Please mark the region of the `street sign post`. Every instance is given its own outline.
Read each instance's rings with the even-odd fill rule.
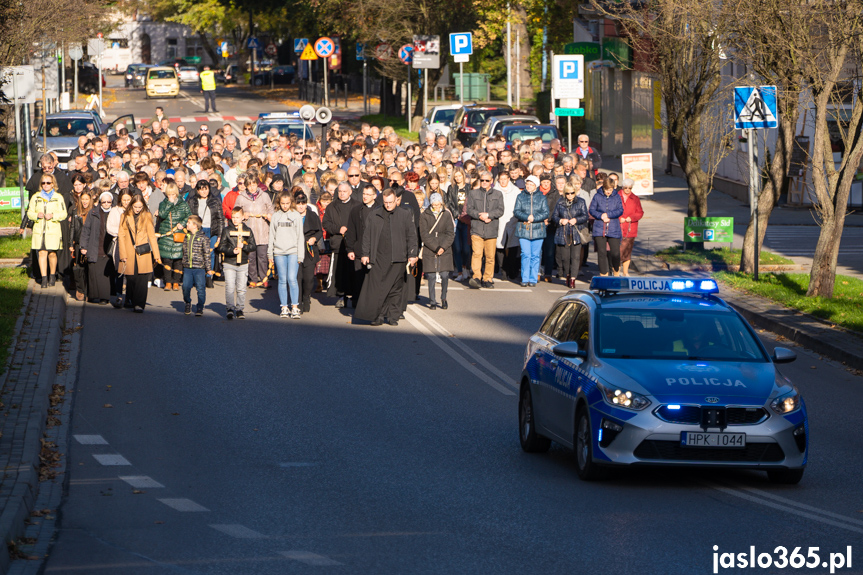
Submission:
[[[311,46],[307,44],[303,50],[300,59],[309,61],[318,59],[318,57],[314,50]]]
[[[690,218],[688,217],[684,219],[684,243],[691,243],[718,242],[729,243],[733,242],[733,237],[734,217],[720,217]]]
[[[754,227],[755,237],[759,236],[757,206],[760,194],[760,175],[758,169],[757,147],[758,143],[756,130],[774,128],[778,126],[777,86],[745,86],[734,88],[735,129],[746,129],[748,137],[748,156],[750,167],[750,209]],[[759,255],[758,250],[755,250],[754,280],[758,281]]]
[[[462,105],[464,101],[463,63],[469,61],[469,58],[473,51],[472,46],[472,33],[469,32],[465,33],[450,33],[450,51],[454,58],[454,61],[459,63],[460,83],[459,100]]]
[[[323,67],[324,94],[324,105],[329,108],[328,89],[328,74],[327,76],[328,63],[327,59],[335,52],[335,45],[332,39],[328,37],[321,37],[314,43],[314,51],[319,57],[325,59]]]
[[[552,100],[557,99],[562,100],[562,107],[554,109],[555,123],[557,123],[556,118],[560,116],[567,117],[567,129],[568,149],[572,150],[572,126],[571,117],[576,116],[584,116],[584,110],[578,107],[580,100],[584,98],[584,55],[557,54],[552,56]],[[566,104],[576,104],[571,106]]]
[[[436,69],[440,68],[440,36],[434,35],[413,35],[414,52],[412,59],[413,68],[423,69],[423,116],[427,116],[428,108],[428,68]]]
[[[410,127],[412,112],[411,108],[412,106],[412,92],[411,69],[408,67],[407,98],[406,110],[408,127]],[[414,49],[414,45],[406,44],[399,49],[398,57],[403,64],[410,66]]]
[[[265,52],[268,56],[273,57],[277,56],[277,46],[273,43],[272,42],[267,45]]]
[[[387,60],[392,57],[392,46],[388,43],[384,42],[379,44],[375,47],[375,58],[381,61]]]
[[[309,42],[308,38],[295,38],[294,41],[294,51],[296,54],[300,54],[304,53],[304,51]]]
[[[367,44],[363,43],[356,43],[356,59],[363,62],[363,108],[364,114],[368,114],[367,93]]]
[[[367,45],[364,43],[356,43],[356,59],[359,61],[364,61],[366,58],[366,49]]]

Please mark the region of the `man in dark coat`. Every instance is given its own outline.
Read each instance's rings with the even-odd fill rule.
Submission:
[[[351,292],[351,281],[354,273],[353,264],[347,257],[347,246],[343,243],[344,236],[348,229],[351,212],[356,204],[352,199],[350,186],[344,182],[338,185],[337,197],[327,208],[322,223],[323,228],[328,234],[332,252],[331,257],[332,279],[327,291],[327,297],[337,297],[336,308],[343,308],[347,303],[348,296]]]
[[[361,196],[362,202],[355,206],[351,213],[348,228],[345,234],[344,241],[347,252],[347,258],[354,262],[354,274],[352,286],[352,300],[355,306],[358,301],[367,270],[366,266],[361,263],[360,256],[365,226],[369,214],[382,205],[382,201],[377,197],[377,192],[372,186],[362,189]]]
[[[30,199],[35,194],[40,191],[41,176],[44,174],[53,174],[57,180],[58,190],[68,201],[71,198],[73,189],[70,178],[62,171],[57,168],[57,161],[53,154],[49,152],[43,155],[40,159],[40,163],[41,169],[36,169],[24,188],[29,192]]]
[[[351,189],[353,200],[359,204],[363,203],[363,190],[369,187],[373,187],[368,183],[361,179],[361,173],[359,167],[350,167],[347,171],[347,181]]]
[[[394,191],[398,199],[398,205],[403,209],[410,211],[415,225],[415,232],[417,241],[419,245],[419,221],[421,209],[414,193],[398,186]],[[407,284],[402,293],[402,313],[406,311],[408,303],[415,301],[418,297],[421,276],[421,269],[417,271],[416,279],[413,275],[406,277]]]
[[[410,210],[399,208],[396,196],[392,189],[385,189],[382,195],[383,206],[374,210],[369,216],[364,232],[360,262],[364,265],[371,266],[363,286],[359,302],[355,314],[355,318],[368,321],[375,326],[382,325],[385,317],[389,325],[398,325],[398,319],[401,314],[401,293],[405,286],[406,263],[412,266],[416,264],[418,252],[415,221]]]

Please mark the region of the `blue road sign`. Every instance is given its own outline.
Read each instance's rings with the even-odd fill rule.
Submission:
[[[321,37],[316,41],[314,45],[314,49],[317,55],[322,58],[326,58],[330,56],[334,53],[335,49],[335,45],[332,39],[328,37]]]
[[[472,55],[473,51],[472,46],[472,33],[468,32],[464,33],[450,33],[450,51],[453,56],[468,55]]]
[[[356,43],[356,58],[358,61],[362,61],[366,59],[366,51],[367,45],[364,43]]]
[[[778,127],[777,86],[749,86],[734,88],[735,129],[753,129],[774,128]]]
[[[254,49],[256,50],[261,48],[261,45],[259,41],[256,37],[250,37],[248,41],[247,46],[249,49]]]
[[[414,50],[414,46],[410,44],[406,44],[401,47],[399,51],[398,56],[401,62],[405,64],[410,64],[412,60],[412,54]]]
[[[294,52],[298,54],[302,53],[309,41],[308,38],[295,38],[294,41]]]

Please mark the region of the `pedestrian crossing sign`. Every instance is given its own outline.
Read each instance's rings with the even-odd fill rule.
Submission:
[[[773,86],[749,86],[734,88],[735,129],[751,129],[778,128],[777,87]]]
[[[305,48],[304,48],[300,57],[301,60],[314,60],[319,59],[317,55],[311,44],[306,44]]]

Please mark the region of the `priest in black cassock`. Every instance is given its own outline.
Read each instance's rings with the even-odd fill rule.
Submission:
[[[398,325],[398,320],[401,313],[402,291],[405,287],[406,265],[416,265],[418,248],[415,223],[411,211],[399,208],[396,196],[392,189],[386,188],[382,194],[383,206],[374,210],[368,217],[364,233],[361,251],[361,263],[371,267],[363,284],[359,302],[354,315],[356,319],[370,321],[373,326],[383,325],[384,317],[390,325]]]

